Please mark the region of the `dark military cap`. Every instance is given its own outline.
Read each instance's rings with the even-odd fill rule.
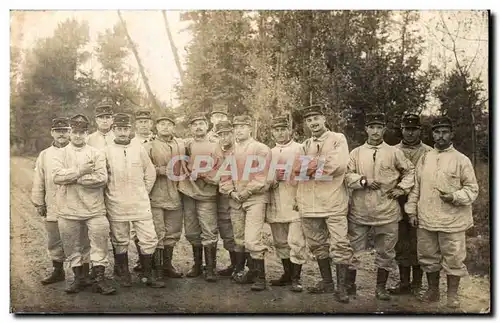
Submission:
[[[143,109],[145,110],[140,110],[135,112],[135,120],[145,119],[150,120],[152,119],[151,112],[148,110],[147,110]]]
[[[452,129],[453,127],[452,123],[450,118],[446,116],[442,116],[435,118],[432,122],[432,127],[431,125],[432,130],[433,130],[438,127],[448,127]]]
[[[78,130],[87,131],[88,129],[89,121],[87,117],[85,115],[81,114],[76,114],[70,118],[70,124],[72,129],[74,130]]]
[[[99,105],[95,108],[95,115],[96,117],[108,115],[113,115],[113,112],[112,105],[108,103],[104,103]]]
[[[317,115],[324,115],[322,106],[318,104],[317,104],[301,108],[299,111],[304,119],[310,116]]]
[[[418,114],[411,112],[405,112],[402,117],[401,126],[403,128],[421,128],[420,117]]]
[[[233,118],[233,125],[247,125],[252,126],[252,124],[253,122],[251,117],[247,115],[240,115],[242,116],[237,116]]]
[[[208,122],[206,118],[205,113],[201,112],[200,112],[193,114],[190,118],[188,123],[191,124],[196,121],[201,120],[202,120],[208,123]]]
[[[170,114],[166,112],[161,112],[155,119],[155,123],[157,123],[163,120],[167,120],[174,124],[175,126],[175,117]]]
[[[217,106],[214,106],[210,114],[211,115],[212,115],[216,113],[223,114],[227,116],[228,116],[227,110],[224,106],[220,105],[215,105]]]
[[[131,119],[130,115],[123,113],[117,113],[116,115],[115,113],[113,120],[114,120],[113,125],[113,126],[120,127],[131,127]]]
[[[373,113],[367,113],[365,116],[365,124],[366,126],[374,124],[386,125],[386,123],[385,114],[380,112],[377,112]]]
[[[286,116],[279,116],[272,119],[271,127],[273,128],[280,127],[284,127],[288,128],[289,126],[288,117]]]
[[[71,128],[70,121],[68,118],[56,118],[52,120],[52,129],[69,129]]]
[[[222,121],[216,125],[214,131],[217,134],[224,132],[228,132],[233,131],[233,127],[230,121]]]

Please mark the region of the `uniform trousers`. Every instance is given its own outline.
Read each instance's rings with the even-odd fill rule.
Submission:
[[[297,220],[299,221],[280,223],[281,222],[270,223],[271,230],[276,251],[277,256],[281,259],[290,259],[291,262],[297,264],[305,264],[307,259],[307,251],[305,237],[303,232],[301,219]]]
[[[404,210],[404,205],[408,198],[404,196],[399,198],[399,202],[401,209],[403,213],[403,219],[399,221],[398,236],[398,241],[395,246],[396,256],[396,261],[399,265],[407,267],[414,266],[418,266],[417,249],[417,228],[410,225],[408,221],[408,217]]]
[[[65,258],[65,255],[60,233],[58,223],[57,221],[45,221],[45,224],[47,236],[47,244],[48,252],[49,256],[52,261],[60,262],[64,262]],[[82,257],[82,263],[90,263],[90,241],[88,235],[87,229],[86,227],[82,230],[80,239],[83,246]]]
[[[229,198],[219,195],[218,204],[217,222],[220,236],[223,241],[223,245],[226,250],[230,252],[235,251],[235,245],[234,236],[229,203]]]
[[[174,210],[169,210],[161,208],[152,208],[153,219],[157,237],[158,241],[157,248],[164,249],[164,246],[174,247],[180,239],[182,233],[183,217],[182,209]]]
[[[258,202],[253,203],[245,203],[238,209],[231,207],[231,221],[233,229],[235,245],[235,251],[240,252],[249,252],[251,257],[254,259],[264,259],[265,253],[267,249],[263,242],[262,235],[263,228],[265,221],[266,203]]]
[[[153,254],[157,246],[158,242],[154,225],[153,219],[147,219],[149,220],[129,221],[110,221],[111,236],[111,240],[117,254],[127,253],[130,242],[130,227],[133,226],[136,232],[139,242],[138,242],[141,252],[146,255]]]
[[[204,246],[218,243],[217,211],[217,201],[204,201],[196,200],[183,194],[182,196],[184,216],[184,226],[186,239],[194,246]]]

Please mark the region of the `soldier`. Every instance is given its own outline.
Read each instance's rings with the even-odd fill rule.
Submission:
[[[400,281],[398,286],[388,291],[394,294],[406,294],[411,293],[418,295],[422,285],[422,271],[418,263],[417,254],[417,243],[416,228],[411,227],[408,221],[408,216],[404,210],[404,206],[407,201],[407,194],[399,197],[398,201],[403,214],[403,218],[399,223],[398,236],[398,241],[395,248],[396,252],[396,260],[399,266]],[[401,126],[403,138],[401,142],[395,146],[402,151],[407,158],[415,165],[421,156],[432,148],[422,143],[420,138],[421,130],[420,118],[418,114],[412,113],[405,113],[403,116]],[[412,273],[412,280],[410,284],[410,277]]]
[[[300,216],[296,209],[297,181],[293,179],[288,181],[285,175],[285,169],[279,169],[274,177],[273,184],[270,190],[270,202],[267,206],[266,215],[266,222],[270,224],[277,255],[281,259],[284,271],[282,275],[279,279],[270,281],[272,286],[279,286],[292,285],[291,290],[295,292],[302,292],[303,288],[300,282],[300,278],[302,266],[306,261],[306,244]],[[273,161],[273,165],[286,163],[290,161],[292,166],[302,152],[302,146],[291,138],[291,133],[287,116],[283,117],[277,117],[272,120],[272,135],[277,144],[271,151]]]
[[[217,220],[220,236],[223,241],[224,248],[229,252],[231,263],[228,267],[217,272],[221,276],[232,276],[234,273],[239,272],[244,269],[244,248],[238,248],[235,244],[230,212],[230,199],[225,195],[218,192],[217,196],[218,216]],[[214,125],[214,135],[217,139],[219,147],[225,157],[231,156],[234,148],[234,137],[232,124],[228,120],[224,120]],[[241,268],[237,268],[238,257],[240,257]]]
[[[51,136],[54,138],[52,146],[42,151],[36,161],[32,191],[32,202],[35,206],[39,215],[45,219],[45,224],[48,240],[48,252],[53,264],[53,270],[50,276],[45,278],[40,282],[44,285],[50,284],[65,280],[65,273],[63,267],[65,256],[58,226],[56,196],[57,186],[54,182],[52,176],[53,165],[52,160],[62,149],[68,145],[71,129],[69,119],[65,118],[57,118],[52,120]],[[90,243],[86,230],[82,230],[81,241],[84,247],[82,258],[84,279],[87,280],[89,272]]]
[[[251,137],[252,119],[248,116],[238,116],[233,119],[234,131],[236,139],[233,156],[234,160],[233,164],[237,169],[232,171],[237,173],[237,178],[230,176],[221,176],[220,192],[231,198],[231,219],[236,247],[236,251],[245,248],[249,253],[249,272],[244,276],[242,270],[233,277],[240,284],[253,283],[250,290],[259,291],[266,289],[265,266],[264,257],[267,249],[263,242],[261,234],[265,220],[266,205],[269,201],[269,184],[267,180],[267,167],[271,160],[270,148]],[[240,269],[242,261],[240,256],[238,263]],[[221,168],[225,170],[226,161]]]
[[[216,128],[217,124],[223,121],[227,121],[228,119],[227,113],[225,108],[221,107],[214,107],[214,108],[211,113],[211,116],[210,121],[213,125],[212,129],[208,132],[207,137],[210,142],[214,142],[217,143],[219,139],[218,135],[216,133]]]
[[[381,113],[371,113],[366,115],[365,128],[368,138],[365,144],[354,149],[350,154],[348,169],[347,181],[349,188],[353,189],[350,212],[348,217],[349,223],[349,235],[355,254],[353,262],[357,264],[356,254],[366,247],[369,229],[373,229],[376,253],[375,263],[377,267],[376,290],[376,298],[382,300],[390,300],[390,296],[385,288],[389,273],[395,264],[395,247],[398,237],[398,222],[402,219],[400,207],[396,200],[401,196],[408,193],[413,186],[414,180],[414,166],[404,155],[402,151],[385,143],[383,137],[386,129],[385,115]],[[355,284],[356,270],[350,270],[348,277],[348,288],[355,294]]]
[[[472,205],[478,195],[478,186],[473,167],[469,158],[456,150],[452,145],[453,133],[453,126],[451,120],[447,117],[437,117],[432,124],[433,137],[435,144],[434,149],[424,154],[419,160],[416,167],[415,185],[409,195],[405,208],[411,226],[417,226],[417,248],[419,262],[423,270],[427,274],[428,290],[420,299],[427,302],[439,301],[440,296],[439,291],[440,270],[444,269],[447,275],[447,306],[457,309],[460,305],[457,293],[460,279],[468,274],[464,261],[466,257],[466,230],[473,226]]]
[[[70,143],[53,157],[53,180],[55,184],[62,185],[58,189],[56,197],[58,212],[58,224],[64,251],[73,270],[75,280],[66,289],[66,293],[77,293],[85,287],[85,273],[82,267],[82,255],[83,247],[80,239],[74,237],[80,237],[83,231],[87,229],[91,244],[90,257],[94,271],[96,275],[92,290],[106,295],[116,293],[115,289],[106,283],[105,276],[105,268],[108,263],[107,241],[109,230],[109,224],[106,214],[103,191],[108,179],[106,168],[106,160],[103,152],[86,144],[86,139],[88,128],[88,119],[83,115],[76,115],[70,119],[71,128]]]
[[[105,202],[108,213],[112,235],[112,240],[115,250],[115,261],[118,265],[123,286],[131,287],[131,279],[128,264],[128,248],[130,241],[130,225],[132,224],[137,234],[141,253],[139,255],[146,280],[146,284],[154,288],[166,287],[164,283],[156,278],[152,266],[154,253],[155,260],[162,256],[159,252],[155,252],[158,241],[155,230],[150,204],[149,194],[154,184],[156,177],[154,166],[149,158],[143,145],[131,144],[130,136],[131,128],[130,115],[119,113],[114,116],[113,131],[115,135],[114,143],[105,148],[109,178],[108,185],[105,191]],[[156,267],[154,271],[161,271],[164,269]],[[155,261],[159,265],[161,261]]]
[[[107,146],[113,144],[114,138],[115,138],[114,133],[110,130],[113,123],[113,110],[111,104],[101,104],[96,107],[95,112],[95,119],[97,126],[97,131],[89,135],[87,139],[87,143],[88,145],[98,149],[103,149]]]
[[[338,301],[345,303],[350,302],[346,290],[346,277],[348,267],[351,263],[353,252],[349,244],[347,228],[348,194],[344,182],[349,155],[347,142],[344,134],[329,131],[326,126],[326,119],[320,105],[313,105],[301,109],[302,117],[313,135],[303,143],[303,154],[312,160],[308,163],[306,173],[307,177],[301,179],[298,184],[297,201],[298,209],[302,219],[304,233],[310,249],[318,264],[322,279],[317,285],[308,289],[309,293],[328,293],[335,292],[335,296]],[[331,261],[336,265],[337,281],[338,288],[336,292],[332,276]],[[332,250],[333,260],[330,255],[330,246]],[[301,173],[298,177],[305,177]]]
[[[132,143],[137,143],[144,144],[154,139],[154,136],[151,130],[152,126],[151,111],[143,109],[145,110],[140,110],[135,113],[135,129],[136,129],[134,138],[132,139]]]
[[[183,155],[185,151],[185,147],[182,139],[174,137],[175,123],[173,116],[166,114],[161,114],[155,120],[155,125],[157,132],[157,136],[151,141],[145,145],[148,154],[156,170],[156,180],[150,195],[153,218],[158,239],[157,252],[162,254],[161,266],[163,264],[163,274],[171,278],[181,278],[183,275],[176,270],[172,264],[173,252],[175,245],[179,242],[182,231],[183,218],[181,196],[178,190],[178,181],[173,179],[169,171],[171,170],[179,177],[181,165],[180,162],[172,163],[173,158]]]
[[[188,177],[179,183],[179,190],[182,194],[182,200],[184,211],[184,227],[187,240],[191,243],[193,250],[194,265],[186,277],[196,277],[202,274],[203,251],[206,265],[205,280],[211,282],[216,282],[216,255],[218,238],[217,215],[217,204],[216,199],[218,183],[215,179],[215,175],[213,171],[217,168],[216,164],[222,160],[222,155],[215,144],[207,140],[208,122],[202,113],[193,116],[189,121],[189,125],[194,138],[186,144],[186,155],[190,158],[184,172]],[[208,172],[200,170],[205,169],[210,168]],[[215,162],[210,166],[210,159]]]

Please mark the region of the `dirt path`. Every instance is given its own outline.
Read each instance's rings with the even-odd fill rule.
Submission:
[[[249,286],[233,284],[229,279],[222,278],[215,284],[205,282],[202,278],[190,279],[167,279],[167,288],[161,290],[146,288],[134,276],[134,287],[126,289],[120,288],[116,296],[105,296],[91,293],[90,289],[75,295],[64,294],[64,282],[43,287],[39,282],[49,269],[50,264],[45,247],[46,240],[43,221],[38,217],[30,201],[30,193],[34,160],[13,156],[11,164],[11,312],[123,312],[191,313],[246,312],[250,313],[293,312],[314,312],[318,313],[349,312],[361,313],[370,312],[451,312],[445,305],[445,282],[442,283],[442,302],[438,305],[421,304],[410,296],[393,300],[389,302],[377,301],[374,297],[374,287],[375,271],[372,254],[367,252],[364,261],[366,267],[358,272],[358,296],[348,304],[341,304],[335,301],[332,295],[311,295],[306,293],[298,294],[289,292],[287,288],[270,287],[265,291],[257,293],[249,291]],[[490,285],[488,277],[479,277],[472,276],[463,280],[460,291],[462,307],[458,312],[489,312],[490,303],[489,292]],[[174,261],[179,270],[187,272],[191,265],[191,249],[184,237],[176,248]],[[315,262],[310,261],[304,266],[302,278],[304,286],[312,285],[320,278]],[[272,250],[266,257],[266,269],[268,279],[278,277],[281,272],[281,265]],[[226,266],[228,262],[228,255],[219,243],[218,267]],[[134,249],[130,248],[132,266],[137,257]],[[269,229],[266,225],[266,241],[270,242]],[[108,276],[112,271],[108,266],[107,270]],[[390,275],[393,280],[397,272]],[[68,268],[65,273],[71,275]]]

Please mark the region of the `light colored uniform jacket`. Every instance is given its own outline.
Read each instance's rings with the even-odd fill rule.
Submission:
[[[131,143],[134,144],[139,144],[143,145],[153,140],[155,135],[151,134],[146,137],[144,137],[137,133],[138,134],[135,134],[134,138],[131,139]]]
[[[138,221],[152,219],[152,217],[149,194],[154,184],[156,177],[156,171],[144,147],[141,145],[132,144],[124,145],[114,143],[105,149],[109,179],[105,193],[105,202],[110,221]]]
[[[222,194],[228,195],[234,190],[240,193],[245,190],[250,192],[251,196],[243,203],[250,205],[260,203],[269,203],[269,193],[268,191],[270,184],[267,179],[267,174],[268,166],[271,160],[271,151],[269,147],[263,144],[250,137],[246,142],[241,143],[235,142],[232,155],[225,156],[227,158],[230,156],[234,157],[237,168],[238,179],[234,179],[230,176],[221,176],[219,189]],[[243,180],[243,176],[247,159],[250,156],[260,156],[266,161],[266,165],[262,171],[250,174],[247,179]],[[235,201],[231,197],[230,202],[231,207],[237,209],[241,208],[241,204]],[[257,162],[254,158],[253,166],[257,167]]]
[[[178,190],[179,181],[174,181],[163,175],[157,175],[153,188],[150,194],[151,206],[154,208],[160,208],[168,210],[177,210],[182,208],[181,197]],[[173,137],[169,142],[165,142],[161,137],[157,137],[152,141],[145,144],[145,148],[151,160],[155,167],[167,166],[174,156],[182,156],[185,151],[184,143],[181,139]],[[180,174],[182,160],[178,160],[173,166],[172,169],[175,175],[179,176]]]
[[[90,147],[91,146],[100,150],[104,150],[107,146],[114,144],[114,141],[115,137],[114,132],[111,130],[105,134],[101,133],[102,132],[97,131],[91,134],[87,137],[87,143]]]
[[[308,139],[302,144],[303,148],[303,154],[316,159],[324,160],[323,177],[329,176],[333,178],[323,180],[311,178],[300,181],[298,185],[297,200],[299,211],[302,217],[328,217],[334,215],[347,215],[348,205],[348,193],[344,183],[345,174],[349,157],[348,145],[344,134],[327,131],[317,138],[313,137]]]
[[[216,143],[210,142],[206,137],[202,140],[190,140],[186,145],[186,153],[189,157],[189,161],[186,163],[182,163],[183,167],[183,173],[188,175],[187,178],[179,182],[179,191],[188,196],[196,200],[207,201],[216,201],[217,189],[219,182],[215,175],[216,175],[218,168],[222,162],[223,158],[222,152]],[[213,166],[211,171],[203,173],[205,177],[192,180],[190,176],[193,169],[194,163],[196,156],[210,156],[213,161]],[[201,163],[201,167],[205,166],[207,161]]]
[[[53,145],[52,146],[42,151],[38,157],[35,166],[31,197],[32,203],[36,206],[46,206],[47,214],[46,221],[53,222],[57,221],[57,212],[56,195],[58,187],[53,180],[53,157],[65,148],[59,148]]]
[[[405,157],[409,159],[412,163],[415,166],[422,155],[428,151],[432,150],[433,148],[421,142],[419,144],[415,145],[407,145],[402,142],[401,142],[394,146],[395,147],[399,149],[404,153]]]
[[[405,206],[405,211],[409,214],[418,214],[419,227],[430,231],[457,232],[464,231],[473,226],[472,205],[478,195],[478,185],[470,159],[452,147],[443,150],[433,149],[425,154],[419,161],[416,168],[415,185],[408,197],[408,201]],[[443,202],[440,197],[440,192],[453,193],[453,203]]]
[[[53,157],[53,167],[52,171],[54,183],[59,185],[56,196],[57,212],[58,216],[68,219],[77,220],[85,220],[97,216],[101,216],[106,214],[106,210],[104,202],[104,191],[108,178],[106,167],[106,160],[104,152],[87,145],[81,147],[77,147],[70,143],[57,154]],[[80,166],[92,159],[95,164],[95,172],[81,176]]]
[[[397,200],[392,199],[387,196],[387,192],[396,187],[401,188],[407,195],[414,184],[414,165],[405,156],[401,150],[382,141],[381,145],[373,146],[366,143],[354,149],[350,154],[350,158],[348,166],[348,173],[346,178],[349,188],[354,189],[352,193],[352,202],[349,216],[349,220],[355,223],[365,225],[382,225],[398,221],[402,219],[401,210]],[[368,188],[363,189],[360,183],[361,176],[365,176],[369,180],[375,180],[382,184],[379,190],[372,190]]]
[[[266,222],[271,223],[277,223],[275,222],[286,223],[300,221],[300,214],[292,208],[296,204],[297,188],[298,183],[291,174],[287,181],[278,181],[276,176],[274,176],[273,184],[269,191],[270,201],[267,205],[266,214]],[[275,147],[271,149],[272,159],[273,164],[277,164],[282,165],[287,163],[287,161],[295,162],[303,150],[302,145],[292,140],[286,144],[282,145],[276,143]]]

